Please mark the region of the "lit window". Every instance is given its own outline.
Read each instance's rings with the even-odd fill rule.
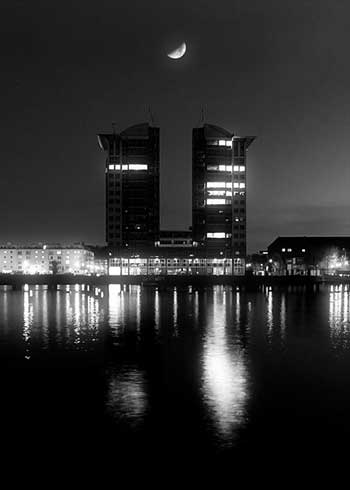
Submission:
[[[219,143],[219,147],[220,146],[232,147],[232,141],[230,140],[219,140],[218,145]]]
[[[129,164],[129,170],[135,170],[137,171],[142,170],[146,170],[148,169],[148,165],[146,164]]]
[[[234,172],[238,172],[240,167],[237,165],[235,165],[234,168]]]
[[[287,250],[284,248],[281,249],[283,253],[284,252]]]
[[[109,165],[109,170],[114,170],[114,165],[112,164]]]
[[[292,250],[293,249],[289,248],[288,247],[287,252],[292,252]]]
[[[207,184],[207,188],[224,188],[225,186],[225,182],[208,182]]]
[[[302,252],[305,253],[306,251],[305,247],[304,249],[303,247]]]
[[[245,188],[245,183],[239,183],[239,187],[241,188]]]
[[[207,205],[224,205],[226,201],[224,200],[226,199],[207,199]]]
[[[239,166],[239,170],[240,172],[244,172],[245,170],[245,166]]]
[[[225,194],[225,190],[209,190],[208,193],[209,196],[224,196]]]
[[[226,172],[231,172],[232,170],[232,166],[230,165],[226,165],[222,164],[220,165],[209,165],[207,166],[207,170],[218,171],[223,172],[228,171]]]
[[[225,233],[223,232],[208,232],[207,234],[207,238],[225,238]]]
[[[239,188],[239,183],[238,182],[234,182],[233,187],[235,188]]]

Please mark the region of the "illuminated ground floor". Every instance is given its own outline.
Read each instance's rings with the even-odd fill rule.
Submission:
[[[109,259],[109,264],[107,273],[110,275],[213,275],[217,276],[230,275],[244,276],[245,272],[245,260],[241,258],[230,259],[224,258],[183,258],[166,258],[158,257],[142,258],[138,257],[120,258],[115,257]]]

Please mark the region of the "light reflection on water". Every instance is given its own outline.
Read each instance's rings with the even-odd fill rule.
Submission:
[[[232,442],[233,431],[245,422],[245,407],[248,395],[247,368],[243,349],[233,341],[230,331],[232,327],[227,318],[226,292],[216,288],[213,292],[213,301],[207,311],[207,323],[204,340],[202,361],[203,365],[203,397],[220,435],[225,442]],[[235,321],[239,323],[239,315],[240,295],[238,291],[235,295]]]
[[[105,316],[104,307],[100,308],[100,298],[88,295],[78,288],[73,289],[68,286],[59,291],[50,292],[44,287],[32,286],[22,292],[0,292],[0,302],[3,306],[0,310],[0,326],[2,330],[10,322],[15,330],[12,335],[20,328],[24,346],[23,357],[27,360],[31,359],[33,351],[38,352],[51,349],[56,343],[60,348],[77,349],[90,349],[92,344],[97,341],[100,328]],[[18,306],[18,299],[22,299],[22,309],[23,319],[21,323],[17,320],[13,310],[13,301]],[[12,318],[8,319],[8,311],[10,307]]]
[[[116,420],[127,424],[133,429],[142,423],[144,417],[146,412],[148,403],[147,396],[146,380],[143,372],[133,365],[126,365],[117,373],[110,375],[106,405],[107,412]]]
[[[329,319],[330,333],[333,347],[336,349],[342,349],[350,347],[350,319],[349,300],[350,290],[348,285],[341,285],[330,286],[329,291]]]
[[[33,303],[29,301],[29,291],[25,291],[23,294],[23,337],[25,345],[25,351],[24,355],[25,359],[30,359],[31,343],[31,333],[34,315],[33,310]]]
[[[323,373],[323,380],[332,377],[333,356],[343,353],[346,360],[350,347],[350,288],[345,285],[323,287],[320,292],[266,288],[261,292],[243,292],[230,287],[217,286],[204,288],[170,288],[166,290],[114,284],[107,287],[93,288],[79,286],[61,287],[59,291],[50,291],[41,287],[30,286],[27,291],[0,291],[0,347],[2,356],[9,352],[8,358],[15,367],[18,359],[26,366],[34,364],[44,371],[51,359],[59,358],[60,366],[65,366],[66,356],[82,368],[93,358],[102,366],[104,414],[116,424],[132,431],[141,429],[149,414],[156,408],[158,414],[170,411],[175,398],[182,414],[191,413],[190,400],[196,400],[192,407],[196,414],[190,424],[196,424],[196,417],[203,419],[212,441],[224,447],[234,446],[252,419],[250,408],[256,401],[256,393],[259,388],[262,400],[266,390],[268,403],[281,403],[278,387],[282,387],[289,406],[298,396],[297,390],[301,382],[312,384],[313,373]],[[338,364],[337,384],[348,378],[345,365]],[[305,400],[312,391],[307,384],[302,396]],[[319,396],[317,403],[327,403],[326,397]],[[315,376],[316,390],[320,384]]]

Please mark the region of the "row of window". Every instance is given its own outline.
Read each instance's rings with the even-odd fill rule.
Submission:
[[[207,182],[207,188],[214,189],[220,189],[225,188],[232,189],[232,182]],[[245,183],[241,182],[234,182],[233,184],[233,188],[245,188]]]
[[[215,239],[230,238],[232,236],[231,233],[219,232],[208,232],[207,234],[207,238],[217,238]]]
[[[282,248],[281,251],[284,252],[292,252],[292,248],[289,248],[285,249],[287,248]],[[305,253],[306,251],[305,247],[304,249],[303,247],[301,250],[302,253]]]
[[[206,236],[208,237],[206,238],[216,239],[220,239],[229,238],[233,237],[231,233],[219,232],[208,232]],[[234,233],[234,238],[245,238],[245,234],[243,233]]]
[[[209,141],[208,144],[212,146],[217,146],[228,147],[232,148],[232,140],[228,140],[220,139],[222,140],[217,140]]]
[[[206,204],[210,206],[211,205],[227,205],[232,203],[231,199],[217,198],[209,198],[206,200]],[[226,196],[230,196],[230,194],[226,193]]]
[[[123,164],[122,167],[122,171],[132,170],[133,171],[143,171],[148,170],[148,165],[146,164]],[[109,170],[119,170],[120,172],[120,164],[109,164],[108,167]]]
[[[245,166],[239,165],[235,165],[232,167],[232,165],[214,164],[208,164],[207,166],[207,170],[210,171],[230,172],[232,172],[232,168],[234,172],[245,172]]]

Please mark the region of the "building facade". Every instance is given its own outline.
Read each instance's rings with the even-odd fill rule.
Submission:
[[[232,275],[232,259],[216,258],[207,258],[206,256],[193,253],[193,250],[184,248],[178,249],[171,247],[168,249],[164,247],[160,249],[150,256],[135,256],[111,257],[109,260],[109,275],[121,275],[125,276],[146,275],[156,276],[173,275],[195,275],[208,276],[212,275],[217,276]]]
[[[116,252],[126,249],[135,250],[146,250],[154,245],[159,239],[159,128],[153,127],[146,123],[142,123],[128,128],[121,133],[99,134],[98,139],[99,145],[107,154],[105,171],[106,177],[106,241],[109,249]]]
[[[273,264],[274,274],[279,275],[350,275],[350,237],[342,236],[285,236],[276,238],[268,247],[268,255]]]
[[[161,230],[160,235],[159,242],[155,243],[157,247],[193,247],[192,230]]]
[[[233,259],[233,274],[241,275],[245,273],[245,268],[247,225],[246,209],[247,189],[246,169],[247,161],[247,149],[255,138],[250,136],[240,137],[222,128],[204,123],[203,127],[193,129],[192,140],[192,214],[193,242],[198,245],[198,249],[204,249],[207,257],[228,258]]]
[[[90,274],[94,272],[94,253],[79,245],[66,246],[54,245],[42,245],[27,247],[22,247],[18,245],[0,246],[0,273],[7,273],[32,274],[68,273],[79,274]]]

